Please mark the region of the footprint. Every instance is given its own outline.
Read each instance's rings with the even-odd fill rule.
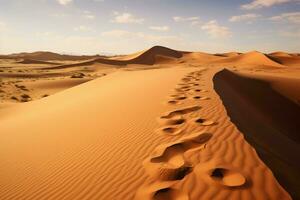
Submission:
[[[214,121],[205,119],[203,118],[196,118],[195,121],[195,123],[197,123],[203,126],[208,126],[216,124]]]
[[[178,104],[178,101],[174,100],[170,100],[166,103],[171,104]]]
[[[167,113],[160,117],[163,119],[165,118],[166,119],[171,118],[175,116],[182,115],[197,111],[198,110],[202,107],[199,106],[189,106],[191,107],[187,107],[180,109],[171,111]]]
[[[211,175],[210,175],[212,179],[225,186],[232,187],[236,187],[244,185],[246,182],[246,178],[240,173],[233,170],[228,169],[224,168],[216,168],[212,170]]]
[[[178,125],[182,124],[187,120],[183,119],[185,118],[180,117],[176,118],[164,120],[164,123],[167,125]]]
[[[188,98],[185,96],[178,96],[180,97],[176,97],[175,100],[184,100]]]
[[[178,189],[174,189],[169,187],[158,190],[154,193],[153,198],[155,200],[189,200],[189,198],[188,196],[181,193]]]
[[[155,176],[155,178],[160,179],[158,180],[169,181],[176,181],[184,179],[188,174],[192,172],[192,167],[187,165],[185,165],[178,167],[168,167],[161,165],[154,173],[152,177]]]
[[[184,138],[175,142],[159,146],[156,148],[156,152],[152,157],[150,160],[151,163],[160,163],[165,165],[166,166],[170,166],[179,167],[183,166],[187,164],[184,158],[184,152],[185,152],[192,149],[201,149],[205,147],[205,143],[209,141],[211,139],[212,135],[211,133],[200,132]]]
[[[182,133],[183,130],[177,127],[173,126],[166,126],[164,127],[163,127],[159,129],[158,130],[159,133],[162,133],[173,136]]]
[[[189,78],[185,78],[187,77],[180,79],[184,82],[190,82],[192,80]]]
[[[233,189],[237,188],[238,187],[247,187],[249,182],[249,178],[248,180],[245,175],[236,168],[230,163],[228,163],[224,162],[223,158],[217,158],[211,160],[207,162],[205,162],[195,166],[193,171],[195,175],[204,180],[211,182],[211,184],[216,184]]]
[[[205,97],[197,96],[192,97],[197,100],[206,100],[211,99],[209,97]]]

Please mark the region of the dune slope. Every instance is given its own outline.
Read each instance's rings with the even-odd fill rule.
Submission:
[[[300,194],[298,189],[300,186],[299,181],[300,175],[299,171],[300,165],[298,152],[300,152],[299,144],[300,140],[299,134],[300,126],[300,107],[296,104],[272,89],[268,83],[257,79],[240,76],[227,70],[223,70],[214,76],[215,89],[222,98],[224,104],[231,119],[244,134],[246,138],[255,148],[258,152],[260,156],[264,161],[272,170],[279,181],[293,197],[295,199],[300,199]]]
[[[237,65],[260,65],[271,66],[282,67],[282,65],[270,59],[265,55],[261,53],[256,51],[251,51],[253,52],[250,52],[234,56],[228,57],[225,59],[218,61],[220,63],[231,63]]]
[[[8,110],[2,109],[3,118],[1,119],[0,132],[5,134],[1,135],[0,186],[0,199],[86,199],[132,199],[135,194],[135,189],[146,179],[141,166],[144,157],[150,153],[156,143],[166,140],[153,132],[156,127],[156,117],[165,111],[167,105],[164,104],[165,96],[181,77],[192,69],[163,69],[132,72],[121,72],[86,83],[49,97],[17,106]],[[163,79],[165,84],[160,84]]]

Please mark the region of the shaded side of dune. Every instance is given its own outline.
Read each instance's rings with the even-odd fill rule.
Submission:
[[[299,143],[300,137],[300,107],[296,104],[272,89],[268,83],[263,81],[238,75],[228,70],[224,69],[216,74],[213,79],[214,83],[214,87],[216,91],[221,98],[231,120],[244,135],[246,139],[256,150],[260,157],[264,162],[272,171],[279,182],[290,194],[295,199],[300,199],[300,161],[299,157],[300,147]]]

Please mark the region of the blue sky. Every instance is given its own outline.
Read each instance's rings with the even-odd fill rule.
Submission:
[[[176,49],[184,50],[214,52],[240,51],[244,52],[254,50],[269,52],[279,50],[293,52],[300,52],[300,0],[228,0],[224,1],[210,0],[0,0],[0,54],[16,52],[45,50],[62,53],[83,54],[90,54],[105,53],[120,54],[129,53],[146,49],[154,45],[161,45]]]

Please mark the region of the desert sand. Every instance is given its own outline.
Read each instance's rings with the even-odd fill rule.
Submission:
[[[1,56],[0,63],[0,121],[0,199],[7,200],[23,199],[29,200],[56,199],[75,200],[92,199],[114,200],[137,199],[145,200],[158,199],[168,200],[229,199],[299,199],[299,144],[300,64],[300,56],[296,53],[277,52],[266,54],[255,51],[244,53],[234,52],[214,54],[178,51],[159,46],[130,55],[110,57],[92,56],[75,56],[61,55],[48,52],[26,53]]]

